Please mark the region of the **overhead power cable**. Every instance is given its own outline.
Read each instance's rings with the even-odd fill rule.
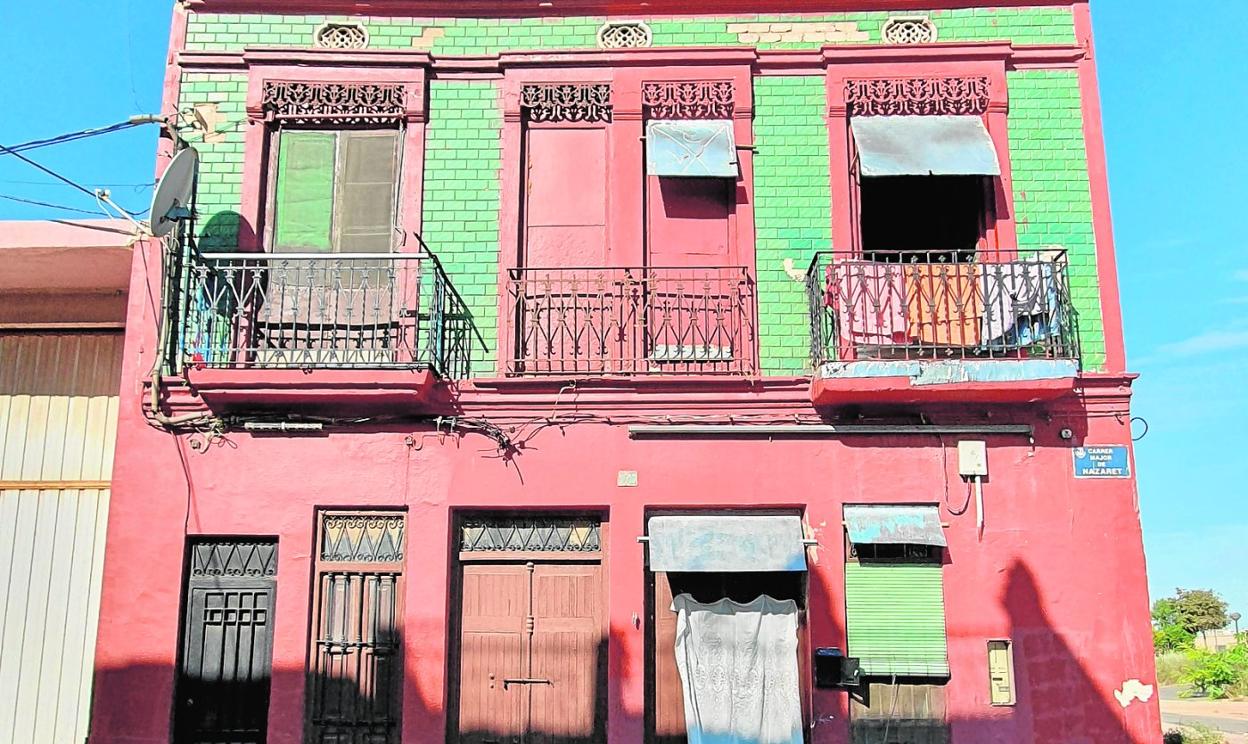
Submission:
[[[64,211],[100,217],[102,213],[98,211],[87,210],[69,206],[56,204],[9,195],[4,194],[0,194],[0,199],[31,205]]]
[[[10,146],[5,149],[11,152],[16,153],[69,142],[119,131],[139,126],[147,122],[141,121],[128,120],[103,127],[88,129],[39,140],[34,140]]]
[[[3,145],[0,145],[0,151],[11,154],[39,170],[76,189],[93,198],[97,197],[95,192],[65,176]]]

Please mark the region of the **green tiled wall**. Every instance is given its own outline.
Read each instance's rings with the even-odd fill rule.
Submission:
[[[756,255],[760,348],[763,375],[799,375],[809,368],[810,345],[807,301],[804,283],[790,275],[784,262],[789,258],[792,271],[805,272],[814,251],[830,248],[831,206],[825,82],[822,76],[760,77],[755,80],[755,189]]]
[[[440,55],[492,54],[498,51],[596,47],[596,32],[605,19],[601,17],[502,19],[452,18],[435,19],[370,17],[365,22],[373,49],[406,49],[418,44]],[[928,13],[937,27],[941,41],[1012,40],[1019,44],[1074,43],[1073,19],[1069,8],[1020,7],[1008,8],[936,10]],[[285,16],[279,15],[191,14],[188,27],[187,48],[191,50],[222,51],[253,45],[309,45],[317,26],[324,22],[354,20],[344,16]],[[879,43],[881,28],[889,12],[846,12],[817,14],[774,14],[721,17],[649,18],[655,46],[708,45],[735,45],[743,42],[729,25],[743,23],[854,23],[865,36],[846,41]],[[758,41],[758,48],[820,47],[825,41]],[[427,45],[420,40],[432,28],[441,32]]]
[[[492,81],[436,82],[430,83],[430,123],[428,127],[423,199],[423,237],[438,255],[454,285],[467,304],[488,351],[482,348],[482,340],[474,340],[473,375],[493,376],[493,361],[497,358],[500,179],[502,118],[499,88]]]
[[[804,272],[813,251],[829,247],[831,214],[823,77],[817,76],[755,78],[755,207],[759,326],[762,372],[769,375],[803,374],[809,368],[807,308],[803,284],[785,269],[788,258],[794,275]],[[430,87],[423,221],[425,238],[442,259],[453,282],[466,301],[488,348],[473,361],[474,374],[492,374],[497,353],[499,186],[501,113],[498,86],[492,81],[433,80]],[[1010,132],[1020,243],[1025,247],[1062,246],[1068,250],[1086,369],[1103,367],[1104,351],[1077,77],[1073,71],[1022,71],[1010,73]],[[436,55],[484,54],[506,49],[593,48],[602,17],[556,19],[365,19],[372,48],[431,48]],[[222,143],[196,143],[202,160],[199,194],[201,245],[207,250],[233,248],[241,193],[245,73],[185,73],[181,91],[181,105],[215,101],[228,125]],[[1075,40],[1069,8],[1012,8],[932,11],[942,41],[1010,39],[1017,43],[1070,43]],[[742,24],[852,23],[853,37],[844,42],[878,41],[886,12],[653,19],[655,46],[741,44]],[[252,45],[308,46],[323,16],[208,15],[190,14],[187,49],[224,51]],[[757,41],[758,47],[819,46],[826,42]]]
[[[1062,247],[1068,251],[1072,298],[1077,315],[1084,368],[1094,370],[1104,367],[1105,351],[1096,264],[1095,245],[1079,84],[1075,70],[1033,70],[1009,73],[1011,162],[1019,243],[1022,248]]]
[[[183,107],[202,102],[216,103],[223,119],[230,124],[222,128],[223,140],[214,144],[194,142],[200,158],[197,198],[197,206],[200,217],[199,224],[200,247],[205,250],[234,250],[237,245],[235,237],[239,229],[244,142],[246,74],[188,73],[182,77],[181,98]]]

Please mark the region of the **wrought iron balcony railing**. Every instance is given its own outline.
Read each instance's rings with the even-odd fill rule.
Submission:
[[[509,271],[507,290],[513,321],[507,372],[517,376],[560,375],[747,375],[756,373],[754,283],[745,266],[722,267],[650,267],[518,268]]]
[[[1060,250],[956,253],[946,252],[896,251],[871,253],[818,252],[807,271],[807,291],[810,303],[811,351],[814,366],[836,360],[1054,359],[1079,360],[1075,314],[1071,301],[1066,254]]]
[[[430,368],[447,378],[467,376],[473,332],[471,316],[432,253],[203,253],[186,250],[171,254],[169,280],[178,298],[168,306],[176,325],[171,360],[176,367],[306,369],[401,369]]]

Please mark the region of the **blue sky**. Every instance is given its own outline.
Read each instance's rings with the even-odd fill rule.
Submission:
[[[1206,0],[1200,4],[1166,0],[1093,0],[1117,245],[1130,367],[1142,375],[1136,387],[1135,410],[1151,427],[1136,451],[1151,587],[1156,597],[1179,587],[1212,587],[1247,615],[1248,509],[1244,508],[1248,402],[1248,147],[1244,146],[1248,108],[1248,87],[1243,76],[1241,23],[1243,0]],[[0,47],[11,62],[0,67],[0,89],[6,93],[0,120],[0,144],[12,144],[123,120],[132,114],[158,111],[172,0],[48,0],[42,3],[0,2]],[[33,158],[86,184],[111,187],[114,200],[135,211],[145,208],[150,197],[156,129],[150,126],[30,153]],[[10,157],[0,157],[0,195],[95,210],[95,202]],[[72,214],[0,199],[0,219],[38,219]]]

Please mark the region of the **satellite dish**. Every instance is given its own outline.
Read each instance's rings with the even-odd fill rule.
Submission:
[[[197,171],[198,153],[194,148],[186,148],[175,155],[163,175],[154,193],[150,213],[150,232],[155,237],[162,237],[171,232],[176,224],[191,217],[190,202]]]

